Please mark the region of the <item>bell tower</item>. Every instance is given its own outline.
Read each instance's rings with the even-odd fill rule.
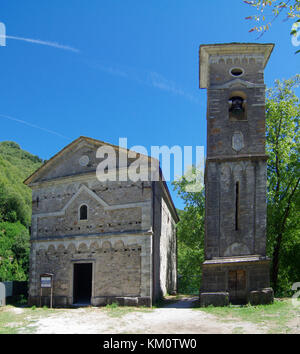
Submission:
[[[273,301],[273,291],[269,286],[269,261],[266,256],[266,172],[267,156],[265,150],[265,95],[264,70],[273,49],[274,44],[238,43],[206,45],[200,46],[200,88],[207,88],[207,155],[205,171],[206,212],[205,219],[205,251],[200,298],[202,306],[213,305],[225,305],[229,303],[268,303]]]

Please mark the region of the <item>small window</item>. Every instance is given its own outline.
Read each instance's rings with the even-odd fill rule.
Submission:
[[[235,77],[237,77],[242,76],[244,72],[243,69],[239,68],[233,68],[230,70],[230,74]]]
[[[80,220],[87,220],[88,214],[88,210],[87,205],[82,205],[80,208],[79,215],[80,213],[79,217],[80,215]]]
[[[240,194],[239,186],[239,182],[236,182],[235,189],[235,230],[238,231],[239,229],[239,204],[240,198],[239,194]]]

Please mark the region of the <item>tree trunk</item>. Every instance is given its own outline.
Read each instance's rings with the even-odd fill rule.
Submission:
[[[277,238],[276,237],[276,242],[273,253],[272,274],[272,280],[274,292],[276,292],[277,288],[278,279],[279,267],[280,253],[283,235],[285,230],[286,222],[288,218],[293,197],[298,187],[300,181],[299,177],[289,197],[288,202],[286,208],[284,212],[283,219],[280,226],[279,227],[279,232]]]
[[[273,253],[272,272],[272,277],[273,289],[275,293],[277,289],[278,274],[279,270],[279,255],[281,247],[282,235],[282,233],[280,233],[277,238],[277,240]]]

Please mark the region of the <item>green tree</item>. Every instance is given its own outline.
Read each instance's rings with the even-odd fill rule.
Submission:
[[[184,201],[185,205],[184,210],[178,210],[180,221],[177,226],[178,244],[178,267],[179,281],[178,288],[180,293],[197,293],[199,290],[201,279],[201,265],[204,260],[204,221],[205,205],[204,188],[197,188],[198,191],[193,191],[195,185],[189,181],[187,177],[182,177],[182,178],[173,182],[174,189]]]
[[[276,79],[274,88],[268,90],[266,102],[267,144],[267,149],[269,156],[267,174],[268,172],[268,192],[267,196],[268,210],[267,228],[268,244],[268,252],[272,259],[271,281],[275,291],[282,293],[284,289],[287,290],[293,282],[299,281],[300,267],[300,239],[299,216],[300,195],[299,190],[300,176],[299,151],[300,153],[299,134],[300,102],[294,91],[294,90],[300,83],[300,75],[297,75],[292,79],[280,81]]]
[[[32,201],[31,190],[23,184],[24,179],[36,170],[42,164],[42,160],[35,156],[21,149],[19,145],[13,142],[1,142],[0,145],[0,280],[26,280],[27,278],[29,263],[29,233],[28,229],[31,219],[31,205]]]
[[[0,221],[17,222],[18,220],[24,225],[28,226],[30,223],[30,213],[28,213],[28,206],[25,202],[21,195],[18,194],[14,189],[12,185],[6,184],[0,182]]]
[[[12,223],[4,222],[0,224],[0,281],[21,280],[27,280],[27,277],[29,265],[29,233],[26,227],[23,226],[20,222]]]
[[[0,221],[15,222],[19,220],[22,224],[28,227],[30,225],[31,217],[31,190],[23,184],[24,179],[28,177],[32,173],[41,166],[42,160],[35,156],[21,149],[19,145],[13,142],[0,142]]]

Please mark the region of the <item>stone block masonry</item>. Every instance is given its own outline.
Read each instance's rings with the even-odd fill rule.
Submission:
[[[267,157],[265,153],[265,95],[264,70],[273,48],[272,44],[231,43],[227,44],[205,45],[200,47],[200,87],[207,89],[208,102],[207,117],[207,156],[205,174],[206,213],[205,218],[205,256],[200,293],[201,305],[225,306],[229,302],[238,304],[250,302],[255,304],[272,302],[273,296],[269,286],[269,261],[266,255],[266,175]]]
[[[113,302],[128,306],[150,306],[163,295],[176,292],[177,286],[176,253],[176,232],[175,225],[179,220],[166,185],[162,180],[154,182],[110,181],[100,182],[96,176],[96,161],[95,157],[97,148],[107,144],[90,138],[80,137],[56,155],[24,182],[32,188],[32,216],[29,295],[29,305],[40,305],[40,274],[53,273],[53,306],[70,306],[83,303],[98,306],[109,304]],[[42,289],[42,304],[49,304],[50,289]],[[121,173],[122,166],[116,166],[117,174]],[[114,147],[118,155],[118,147]]]

